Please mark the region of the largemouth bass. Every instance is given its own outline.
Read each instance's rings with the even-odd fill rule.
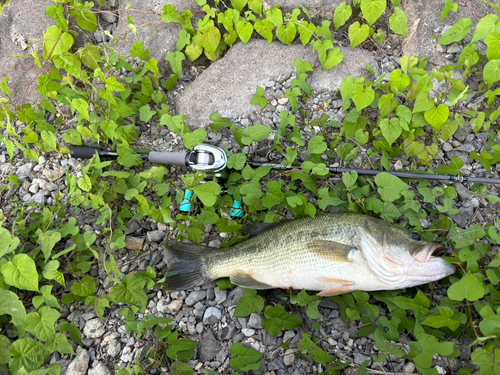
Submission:
[[[382,220],[365,215],[349,213],[319,215],[315,219],[309,218],[286,221],[271,228],[256,236],[229,248],[209,248],[178,242],[169,242],[167,247],[177,260],[167,271],[163,288],[167,290],[186,290],[222,277],[229,277],[232,283],[248,288],[259,289],[280,288],[319,291],[319,296],[331,296],[359,290],[368,291],[401,289],[439,280],[454,273],[456,268],[438,256],[441,246],[421,239],[418,235],[389,224]]]

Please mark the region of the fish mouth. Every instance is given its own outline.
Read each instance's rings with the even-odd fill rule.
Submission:
[[[437,244],[432,243],[417,247],[414,252],[415,256],[415,260],[420,263],[427,263],[438,257],[441,258],[444,252],[442,246]]]

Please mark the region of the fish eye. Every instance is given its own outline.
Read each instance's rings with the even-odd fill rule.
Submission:
[[[420,241],[421,239],[421,238],[418,234],[414,233],[410,233],[410,238],[416,241]]]

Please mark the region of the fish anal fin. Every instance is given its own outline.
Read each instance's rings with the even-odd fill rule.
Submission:
[[[352,262],[352,260],[348,257],[352,250],[357,251],[357,248],[351,245],[347,245],[333,241],[323,240],[314,240],[306,244],[307,250],[308,250],[317,256],[331,261],[346,262]]]
[[[230,281],[234,284],[247,288],[256,289],[270,289],[275,287],[266,284],[261,282],[255,279],[252,274],[240,269],[236,269],[231,272],[230,277]]]
[[[338,286],[328,289],[323,290],[316,295],[324,297],[338,295],[348,293],[354,290],[353,285],[354,287],[355,283],[351,281],[347,280],[339,279],[324,277],[320,277],[316,279],[322,282],[334,284],[338,285]]]

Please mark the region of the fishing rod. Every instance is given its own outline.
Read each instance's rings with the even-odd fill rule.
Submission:
[[[467,182],[489,184],[497,185],[500,184],[500,179],[483,177],[469,177],[457,175],[458,176],[437,174],[431,174],[412,172],[405,172],[385,171],[361,169],[349,168],[327,167],[326,169],[330,172],[336,174],[350,172],[355,172],[359,175],[375,176],[381,173],[386,173],[401,178],[419,180],[446,181],[451,182]],[[280,164],[277,164],[261,162],[247,161],[247,164],[254,168],[265,166],[271,167],[274,169],[289,170],[302,168],[299,166],[284,166]]]
[[[223,150],[215,146],[203,144],[194,147],[193,151],[187,152],[162,152],[146,151],[142,150],[137,152],[137,156],[156,164],[161,164],[181,166],[185,166],[193,170],[207,172],[207,178],[211,179],[215,177],[219,180],[223,181],[227,176],[226,166],[227,162],[227,155]],[[336,174],[350,172],[355,172],[359,175],[375,176],[381,173],[386,173],[401,178],[419,180],[424,180],[450,182],[464,182],[479,183],[493,185],[500,185],[500,179],[496,178],[480,177],[472,177],[410,172],[383,171],[362,169],[349,168],[327,167],[330,172]],[[101,156],[107,158],[118,158],[118,153],[105,150],[99,147],[85,146],[70,146],[70,154],[75,158],[91,159],[96,152]],[[300,169],[300,166],[284,166],[279,164],[264,162],[246,161],[248,165],[254,168],[265,166],[275,169],[285,170]]]

